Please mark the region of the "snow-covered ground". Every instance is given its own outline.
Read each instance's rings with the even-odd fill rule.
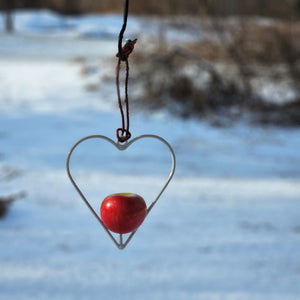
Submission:
[[[105,62],[116,54],[116,40],[106,36],[119,29],[119,17],[87,17],[71,32],[71,21],[61,21],[65,26],[49,26],[55,15],[44,12],[41,16],[35,13],[21,14],[16,17],[18,31],[14,36],[0,35],[0,167],[3,172],[9,168],[17,169],[18,177],[0,181],[1,195],[25,191],[28,197],[15,203],[6,218],[0,221],[0,300],[44,299],[231,299],[271,299],[300,300],[300,133],[299,129],[260,128],[239,124],[231,128],[213,128],[196,120],[182,121],[162,112],[153,114],[133,110],[131,118],[131,131],[134,136],[146,133],[161,135],[171,143],[177,155],[177,170],[173,181],[126,249],[122,251],[118,250],[85,206],[67,178],[65,163],[68,150],[81,137],[92,134],[104,134],[114,139],[114,131],[120,124],[114,85],[103,76],[99,80],[99,90],[92,93],[86,91],[86,84],[95,79],[95,74],[82,76],[82,63],[96,62],[105,69]],[[145,143],[141,141],[122,154],[100,142],[89,142],[76,152],[71,162],[74,175],[97,212],[105,195],[116,192],[137,192],[150,203],[169,173],[170,157],[165,148],[153,140]],[[74,34],[96,25],[103,24],[107,30],[93,39]]]

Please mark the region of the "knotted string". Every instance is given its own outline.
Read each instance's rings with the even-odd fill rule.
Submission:
[[[122,46],[123,35],[126,29],[128,16],[129,4],[129,0],[124,0],[124,9],[123,24],[119,35],[118,46],[118,53],[115,55],[118,57],[118,61],[116,71],[116,81],[118,100],[119,107],[121,115],[122,123],[122,128],[118,128],[116,131],[116,134],[118,142],[123,143],[131,138],[131,134],[129,130],[130,121],[129,120],[130,116],[129,111],[128,90],[129,74],[129,63],[128,59],[130,54],[133,50],[137,39],[133,40],[127,40],[124,46]],[[125,101],[126,118],[125,117],[121,96],[120,89],[120,70],[122,61],[125,61],[126,65],[125,90],[125,96],[124,103]]]
[[[128,60],[129,56],[133,50],[137,39],[132,41],[128,40],[122,49],[122,54],[118,53],[117,52],[116,57],[118,57],[118,61],[116,71],[116,81],[118,101],[122,122],[122,128],[118,128],[116,131],[118,142],[123,143],[131,138],[131,134],[129,130],[130,124],[129,102],[128,97],[128,93],[129,71],[129,62]],[[122,59],[121,58],[121,54],[126,64],[125,90],[125,100],[124,98],[126,115],[125,116],[122,102],[120,88],[120,72]]]

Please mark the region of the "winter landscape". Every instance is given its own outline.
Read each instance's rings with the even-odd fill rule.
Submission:
[[[0,141],[1,197],[22,193],[27,195],[14,202],[6,216],[0,220],[0,300],[52,299],[165,299],[296,300],[300,298],[300,128],[250,125],[241,121],[229,127],[214,127],[198,119],[181,119],[164,110],[156,112],[131,108],[131,131],[134,137],[143,134],[156,134],[166,139],[173,147],[177,157],[177,169],[173,180],[125,250],[118,250],[85,205],[69,181],[64,167],[68,151],[77,140],[87,135],[100,134],[115,139],[115,129],[121,126],[113,77],[114,67],[107,67],[117,51],[117,36],[122,21],[119,15],[87,16],[79,18],[63,18],[47,11],[19,11],[15,16],[16,33],[8,35],[0,27]],[[138,142],[122,154],[103,142],[88,142],[75,153],[71,163],[74,177],[98,213],[102,201],[107,195],[118,192],[137,192],[150,204],[167,178],[171,163],[166,147],[154,141]],[[141,48],[155,30],[155,23],[146,27],[143,18],[131,17],[127,31],[129,37],[139,37],[141,28],[145,28],[137,46]],[[181,35],[171,28],[167,35],[171,41]],[[99,87],[91,92],[88,87],[95,84]],[[83,67],[91,67],[85,75]],[[188,33],[183,39],[191,38]]]

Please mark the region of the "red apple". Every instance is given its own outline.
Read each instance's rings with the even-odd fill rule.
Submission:
[[[102,203],[100,213],[101,211],[101,218],[104,224],[107,228],[113,232],[121,234],[129,233],[137,230],[144,220],[147,214],[147,206],[143,198],[137,194],[129,193],[116,193],[118,194],[113,194],[105,198]]]

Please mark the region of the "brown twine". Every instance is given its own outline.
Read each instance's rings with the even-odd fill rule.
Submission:
[[[129,130],[130,124],[129,102],[128,95],[129,70],[129,62],[128,60],[129,56],[133,50],[137,39],[132,41],[128,40],[122,49],[122,54],[118,53],[117,52],[116,57],[118,57],[118,61],[116,71],[116,81],[118,101],[122,122],[122,128],[118,128],[116,131],[116,134],[118,142],[123,143],[131,138],[131,134]],[[126,115],[125,117],[121,96],[120,89],[120,74],[121,64],[122,60],[121,57],[122,55],[126,64],[125,90],[125,100],[124,98]]]

